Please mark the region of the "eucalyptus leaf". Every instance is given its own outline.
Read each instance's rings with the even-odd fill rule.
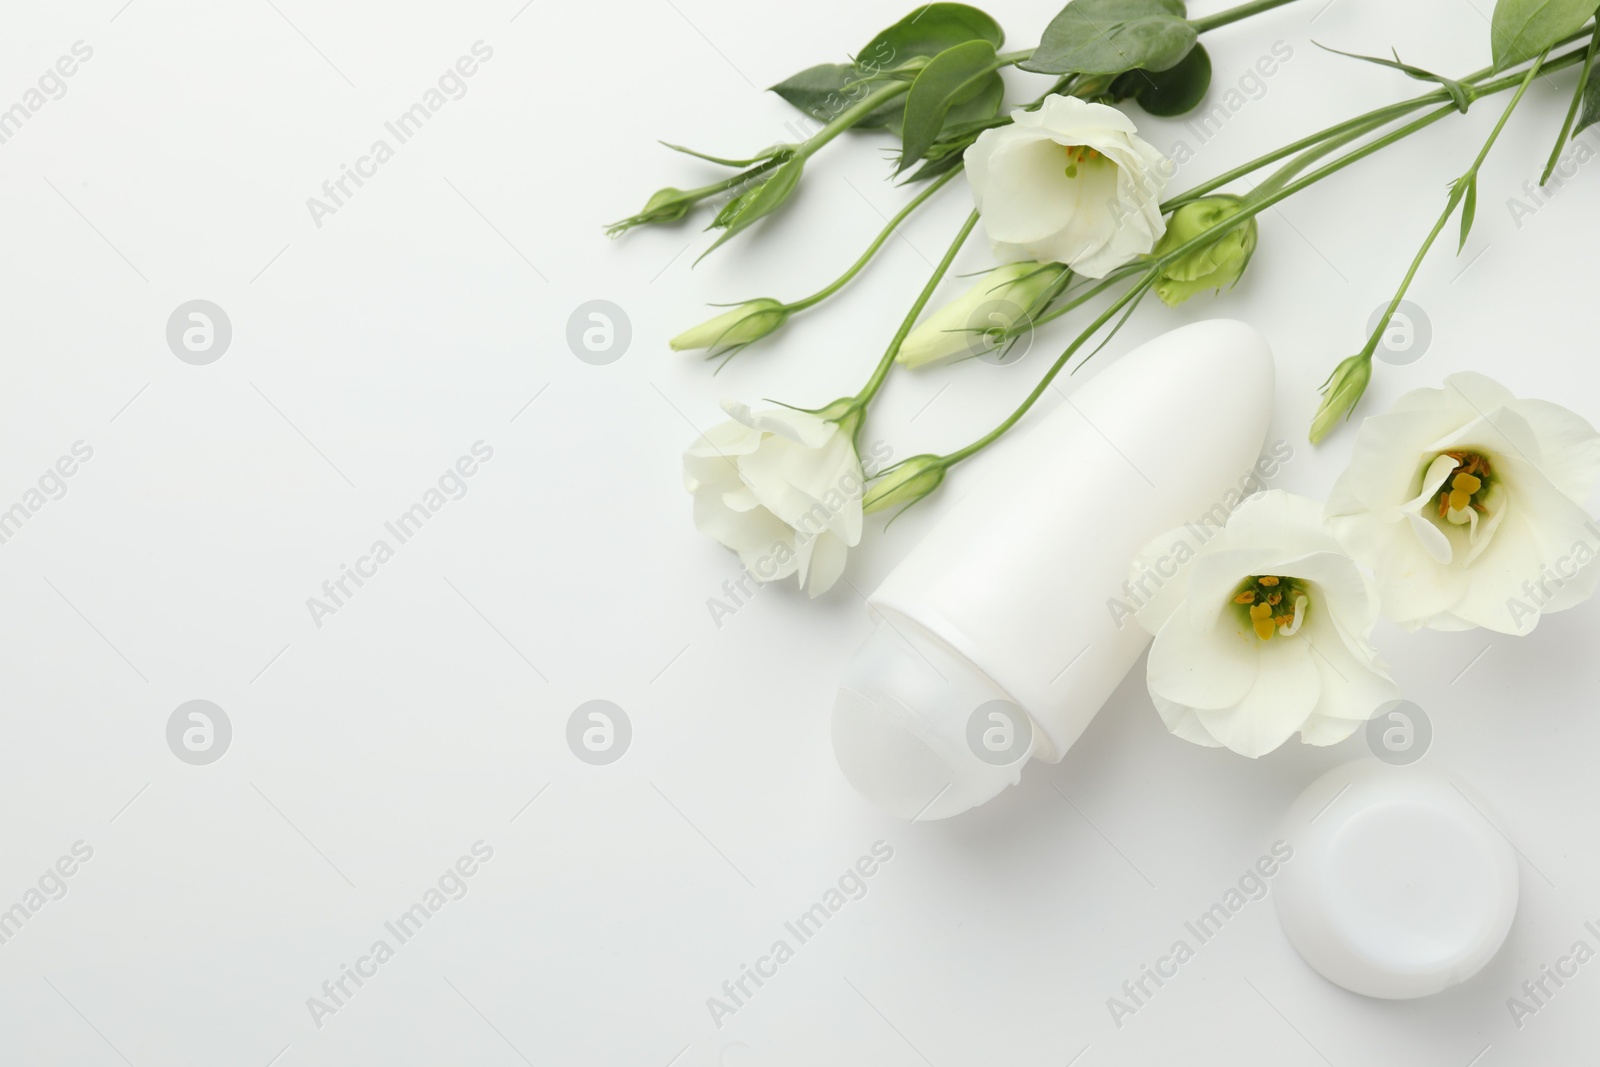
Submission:
[[[897,174],[920,160],[934,143],[944,125],[953,106],[977,98],[995,74],[996,52],[988,40],[976,40],[955,46],[935,56],[918,75],[907,95],[902,126],[902,149]]]
[[[1498,0],[1491,21],[1491,38],[1494,67],[1497,71],[1534,58],[1563,39],[1581,29],[1596,12],[1596,0]]]
[[[1188,54],[1174,66],[1163,71],[1131,70],[1118,77],[1112,84],[1109,92],[1118,99],[1133,98],[1149,114],[1162,117],[1178,116],[1190,111],[1202,101],[1210,85],[1212,68],[1208,53],[1202,45],[1196,44]]]
[[[1432,82],[1440,85],[1446,90],[1457,109],[1464,114],[1468,111],[1470,99],[1465,88],[1460,82],[1402,62],[1397,51],[1393,52],[1394,60],[1341,51],[1317,43],[1318,47],[1335,54],[1398,70],[1417,80]]]
[[[1095,75],[1118,74],[1134,69],[1162,71],[1172,68],[1186,57],[1197,41],[1196,31],[1186,18],[1184,0],[1071,0],[1049,24],[1032,56],[1019,66],[1028,71],[1060,75],[1075,73]]]

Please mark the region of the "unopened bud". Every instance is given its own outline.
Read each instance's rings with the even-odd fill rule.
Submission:
[[[969,290],[930,316],[905,339],[896,358],[902,365],[913,368],[964,357],[984,355],[998,348],[1003,341],[1002,334],[1028,326],[1035,303],[1059,277],[1063,269],[1060,265],[1025,262],[1004,265],[983,275]]]
[[[915,503],[933,492],[942,483],[947,465],[941,456],[924,454],[909,458],[883,474],[869,487],[863,500],[863,512],[870,513],[897,507],[905,507]]]
[[[1318,444],[1342,418],[1347,418],[1363,394],[1371,378],[1371,356],[1364,354],[1358,354],[1342,361],[1335,369],[1323,387],[1323,399],[1310,428],[1310,441]]]
[[[1253,217],[1184,254],[1163,268],[1155,288],[1160,299],[1169,306],[1175,306],[1202,292],[1230,287],[1241,277],[1257,246],[1258,228]],[[1239,197],[1222,195],[1204,198],[1179,207],[1170,218],[1166,232],[1152,254],[1158,258],[1188,243],[1237,214],[1244,204]]]
[[[672,338],[668,345],[675,351],[706,349],[717,355],[747,345],[775,331],[784,325],[789,315],[786,305],[769,298],[760,298],[736,306]]]

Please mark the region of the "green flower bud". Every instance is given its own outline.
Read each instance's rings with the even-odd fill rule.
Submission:
[[[1064,269],[1059,265],[1024,262],[1004,265],[983,275],[970,289],[925,320],[906,339],[895,358],[908,369],[991,352],[999,348],[999,332],[1029,325],[1034,304],[1058,278]]]
[[[1258,230],[1256,219],[1253,215],[1245,223],[1226,232],[1207,244],[1190,251],[1165,267],[1156,285],[1156,293],[1167,306],[1175,306],[1206,290],[1217,290],[1234,285],[1242,275],[1257,246]],[[1158,258],[1185,244],[1238,213],[1244,203],[1239,197],[1222,195],[1201,199],[1182,206],[1169,219],[1166,232],[1152,254]]]
[[[867,490],[862,504],[864,513],[872,513],[894,507],[905,507],[915,503],[933,492],[944,480],[946,465],[942,457],[928,454],[910,457],[881,475]]]
[[[769,298],[761,298],[738,305],[719,315],[672,338],[668,345],[675,351],[706,349],[715,354],[721,354],[747,345],[783,327],[790,313],[784,304]]]
[[[660,190],[651,196],[644,208],[639,214],[607,226],[607,236],[615,237],[636,226],[669,223],[681,220],[701,197],[695,193],[669,187]]]
[[[1313,444],[1319,443],[1335,426],[1343,418],[1347,419],[1362,396],[1371,378],[1372,368],[1370,355],[1363,353],[1347,358],[1338,365],[1322,387],[1323,399],[1311,425],[1309,437]]]

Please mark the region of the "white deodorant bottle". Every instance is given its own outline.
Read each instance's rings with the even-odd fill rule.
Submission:
[[[1262,451],[1274,395],[1273,359],[1264,337],[1243,322],[1216,319],[1179,328],[1117,358],[1042,419],[1024,440],[1006,442],[1008,462],[976,482],[867,600],[877,627],[847,665],[832,715],[832,742],[843,774],[863,796],[890,813],[909,819],[947,818],[984,802],[1017,781],[1029,756],[1057,763],[1125,676],[1150,639],[1130,613],[1162,578],[1144,575],[1143,588],[1127,585],[1135,557],[1152,539],[1188,523],[1223,518],[1245,491]]]

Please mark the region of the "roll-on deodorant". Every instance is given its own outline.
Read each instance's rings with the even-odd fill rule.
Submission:
[[[1273,401],[1274,375],[1270,347],[1256,330],[1236,320],[1212,320],[1180,327],[1126,354],[1075,389],[1030,432],[1003,444],[1007,461],[980,478],[867,600],[877,627],[847,665],[832,715],[833,746],[845,778],[872,803],[907,819],[946,818],[986,801],[1017,781],[1028,758],[1058,762],[1131,668],[1150,638],[1131,616],[1171,575],[1129,573],[1137,553],[1158,536],[1191,523],[1200,537],[1254,487]]]

